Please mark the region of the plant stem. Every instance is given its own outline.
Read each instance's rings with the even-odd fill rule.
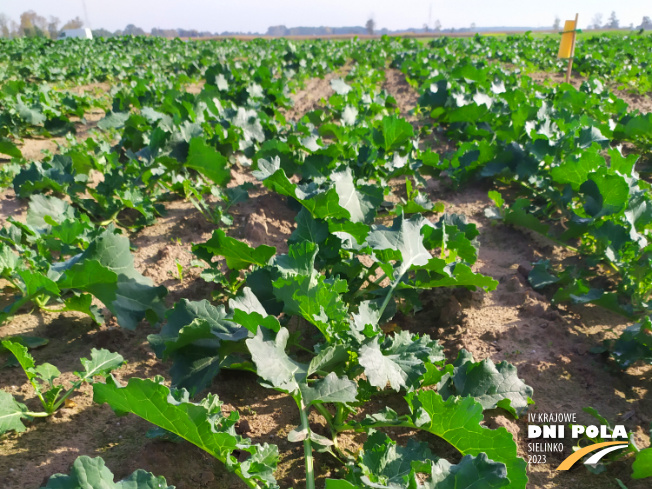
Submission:
[[[241,469],[239,467],[234,470],[234,472],[249,488],[254,489],[260,489],[260,487],[254,480],[246,478],[242,473]],[[227,463],[224,460],[223,463]]]
[[[46,294],[42,294],[33,297],[32,300],[39,308],[40,309],[44,309],[48,302],[49,302],[50,296]]]
[[[306,352],[314,355],[314,351],[310,350],[310,349],[305,347],[297,342],[293,342],[292,345]]]
[[[314,406],[319,413],[325,418],[330,429],[332,434],[334,434],[333,419],[332,415],[331,415],[321,403],[315,403]]]
[[[56,313],[65,312],[67,309],[65,307],[61,309],[52,309],[45,307],[43,307],[39,308],[43,311],[51,313]]]
[[[43,412],[25,412],[22,414],[32,417],[47,417],[51,415],[51,413]]]
[[[344,410],[343,406],[340,404],[336,404],[336,413],[334,423],[336,428],[338,432],[341,431],[340,428],[342,425]]]
[[[76,390],[81,386],[82,382],[78,381],[76,381],[70,389],[64,393],[60,399],[53,405],[52,410],[53,412],[57,410],[66,399]]]
[[[402,422],[398,423],[390,422],[378,422],[371,424],[367,424],[363,427],[357,423],[341,425],[340,427],[340,431],[348,431],[363,432],[370,428],[396,427],[413,428],[411,429],[417,428],[414,424],[408,421],[409,422]]]
[[[310,436],[310,429],[308,421],[308,409],[305,407],[302,398],[298,402],[300,410],[301,420],[301,430],[307,430],[308,434],[304,440],[304,453],[306,477],[306,489],[315,489],[315,485],[313,461],[312,450]]]
[[[122,208],[113,213],[113,215],[108,219],[97,223],[101,226],[107,226],[110,224],[115,222],[119,213],[124,209]]]
[[[379,310],[379,318],[382,318],[383,313],[391,298],[396,287],[400,281],[405,272],[399,276],[391,285],[389,290]]]
[[[22,290],[20,288],[15,281],[10,278],[12,277],[6,276],[1,277],[8,281],[11,285],[13,287],[18,290]]]
[[[47,404],[43,396],[40,391],[40,386],[35,382],[31,380],[33,379],[29,379],[29,380],[37,395],[37,396],[41,402],[42,405],[47,412]],[[48,415],[52,413],[48,412]]]

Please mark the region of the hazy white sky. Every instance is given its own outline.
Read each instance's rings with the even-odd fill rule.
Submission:
[[[231,0],[85,0],[91,28],[103,27],[113,31],[132,23],[149,31],[152,27],[169,28],[184,28],[215,32],[232,31],[265,32],[270,25],[303,26],[340,26],[363,25],[372,15],[378,28],[398,29],[423,26],[430,18],[433,23],[438,18],[443,27],[468,27],[472,22],[479,26],[551,26],[556,15],[563,20],[572,18],[579,12],[580,27],[586,27],[597,13],[602,13],[604,22],[614,10],[622,26],[639,25],[644,15],[652,17],[652,1],[648,0],[539,0],[448,0]],[[0,11],[18,22],[21,13],[31,9],[44,16],[55,16],[64,21],[77,16],[84,19],[83,0],[0,0]]]

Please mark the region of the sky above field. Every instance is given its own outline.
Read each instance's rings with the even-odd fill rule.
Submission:
[[[614,9],[621,26],[639,25],[644,15],[652,17],[652,2],[648,0],[624,0],[617,2],[610,0],[548,0],[536,2],[514,0],[314,0],[85,0],[88,20],[91,28],[122,29],[128,24],[134,24],[148,31],[153,27],[194,29],[213,32],[234,31],[264,33],[271,25],[302,26],[344,26],[363,25],[370,17],[374,18],[377,28],[387,28],[391,30],[423,27],[424,23],[440,21],[443,28],[456,28],[469,27],[473,22],[477,27],[494,26],[517,26],[540,27],[551,26],[556,15],[562,20],[574,18],[575,12],[579,13],[580,28],[589,25],[596,14],[602,14],[602,23],[606,21]],[[0,12],[17,21],[21,13],[31,9],[43,16],[55,16],[64,21],[77,16],[85,20],[83,0],[0,0]]]

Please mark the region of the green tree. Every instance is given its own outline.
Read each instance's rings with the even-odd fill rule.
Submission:
[[[48,23],[46,18],[39,15],[32,9],[21,14],[20,19],[19,34],[26,37],[48,37]]]
[[[652,29],[652,19],[648,16],[644,16],[642,19],[641,25],[637,28],[642,29]]]
[[[99,29],[94,29],[92,30],[92,34],[94,38],[100,38],[98,37],[108,38],[113,36],[112,32],[104,28],[97,28]]]
[[[556,31],[560,29],[561,20],[559,16],[555,16],[552,28]]]
[[[598,14],[595,14],[592,20],[592,24],[589,27],[593,29],[600,29],[602,26],[602,21],[603,15],[600,13],[596,13]]]
[[[50,17],[48,24],[48,29],[49,37],[52,39],[56,39],[58,36],[60,31],[59,30],[58,26],[60,25],[61,21],[57,17],[51,16]]]
[[[616,15],[615,11],[612,11],[605,27],[609,29],[618,29],[619,27],[619,21]]]
[[[373,35],[374,34],[375,26],[375,22],[373,18],[369,18],[365,25],[366,30],[369,35]]]
[[[84,24],[82,20],[77,16],[77,17],[68,21],[63,25],[62,30],[71,29],[77,29],[82,28]]]
[[[122,33],[122,35],[132,35],[134,36],[145,35],[145,31],[141,28],[134,25],[135,24],[130,24],[128,25],[127,25]]]
[[[0,14],[0,36],[7,38],[10,37],[11,33],[10,26],[11,20],[4,14]]]

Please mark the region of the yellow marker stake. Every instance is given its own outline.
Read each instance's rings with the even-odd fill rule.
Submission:
[[[574,31],[576,27],[575,21],[567,20],[565,23],[558,54],[558,59],[567,59],[571,57],[572,46],[573,42],[573,37]]]
[[[569,59],[566,77],[566,82],[570,82],[570,76],[572,69],[577,27],[578,23],[578,14],[576,14],[575,20],[569,20],[565,21],[564,29],[561,40],[558,56],[559,59]]]

